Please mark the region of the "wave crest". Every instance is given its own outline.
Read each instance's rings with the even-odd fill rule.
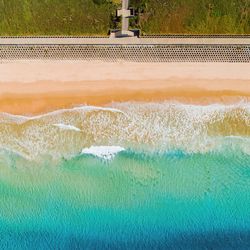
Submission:
[[[110,108],[84,106],[71,109],[67,109],[56,111],[42,115],[33,117],[16,116],[4,113],[0,114],[0,147],[9,149],[22,155],[32,158],[44,155],[50,155],[56,158],[61,157],[69,157],[80,153],[82,148],[86,148],[92,145],[117,145],[134,150],[163,151],[175,149],[180,149],[190,153],[203,152],[218,150],[226,145],[235,145],[245,152],[249,154],[250,120],[250,105],[247,103],[240,103],[232,105],[221,105],[217,104],[205,106],[191,105],[176,103],[162,102],[164,103],[114,103]],[[54,124],[66,124],[72,129],[60,129]],[[71,128],[77,128],[77,134],[75,129]]]

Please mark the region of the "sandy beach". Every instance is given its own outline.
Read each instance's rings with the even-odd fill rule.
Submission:
[[[250,77],[249,64],[233,63],[112,63],[69,61],[63,61],[59,62],[53,61],[48,62],[36,61],[15,62],[0,64],[0,112],[6,112],[14,114],[24,114],[29,115],[43,113],[57,109],[74,107],[82,104],[104,106],[112,102],[131,101],[162,101],[167,100],[198,104],[206,104],[218,102],[229,103],[236,102],[242,100],[250,101]]]

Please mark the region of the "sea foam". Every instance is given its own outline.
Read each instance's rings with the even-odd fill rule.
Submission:
[[[70,109],[64,109],[33,117],[15,116],[4,113],[0,113],[0,147],[4,148],[8,148],[13,151],[34,158],[45,155],[49,155],[56,158],[67,157],[77,154],[91,145],[118,145],[124,148],[129,148],[133,151],[162,152],[166,152],[174,150],[181,150],[188,153],[201,153],[212,152],[229,148],[236,147],[248,154],[250,146],[248,138],[250,138],[250,102],[244,102],[229,105],[219,104],[205,105],[192,105],[173,102],[149,103],[127,102],[129,103],[114,103],[109,107],[103,107],[83,106]],[[241,140],[236,140],[237,135],[243,138]],[[64,131],[73,131],[66,134]]]
[[[100,111],[109,112],[120,113],[124,114],[124,112],[118,109],[114,108],[107,107],[87,106],[80,106],[67,109],[61,109],[46,113],[39,115],[29,116],[23,115],[19,115],[11,114],[3,112],[0,113],[0,122],[4,122],[7,121],[19,123],[25,122],[31,120],[35,120],[44,118],[48,117],[52,117],[58,115],[68,112],[83,112]]]
[[[116,154],[120,152],[125,151],[125,148],[118,146],[92,146],[89,148],[85,148],[82,150],[82,154],[89,154],[97,157],[100,158],[107,160],[109,160],[113,159]]]
[[[57,124],[53,124],[53,126],[57,127],[63,130],[69,130],[78,132],[82,131],[80,129],[72,125],[62,124],[64,123],[61,123]]]

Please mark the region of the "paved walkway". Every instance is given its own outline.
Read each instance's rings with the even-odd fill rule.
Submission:
[[[122,0],[122,10],[124,14],[122,16],[122,30],[124,31],[128,31],[129,29],[129,19],[127,15],[128,15],[129,0]]]
[[[134,37],[120,38],[84,38],[76,37],[78,38],[70,37],[58,38],[48,37],[44,38],[40,37],[35,37],[13,38],[0,38],[0,45],[61,45],[164,45],[168,44],[171,45],[192,45],[190,44],[199,45],[197,44],[203,45],[207,45],[211,44],[216,45],[224,45],[222,44],[228,45],[232,44],[233,45],[250,45],[250,37],[242,38],[237,38],[239,37],[233,38],[138,38]]]

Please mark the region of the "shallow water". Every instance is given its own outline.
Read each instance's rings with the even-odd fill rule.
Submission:
[[[116,103],[109,109],[103,109],[82,107],[77,109],[59,111],[41,116],[29,118],[12,116],[8,114],[0,114],[0,144],[2,148],[0,152],[0,249],[167,249],[246,249],[250,247],[250,112],[248,103],[241,103],[229,106],[219,105],[195,106],[173,103]],[[92,145],[120,146],[126,149],[108,159],[81,153],[82,149]],[[61,124],[59,128],[53,124]]]

